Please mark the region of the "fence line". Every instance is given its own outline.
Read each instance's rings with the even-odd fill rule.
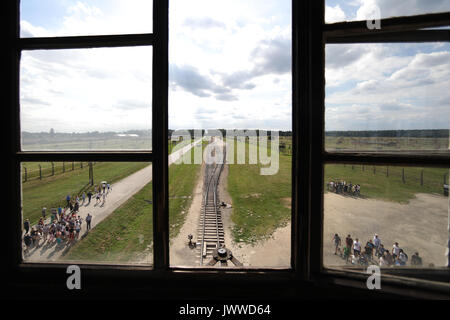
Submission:
[[[420,171],[412,173],[413,172],[407,172],[404,167],[377,166],[373,166],[372,174],[375,175],[382,174],[388,177],[395,177],[400,178],[403,183],[411,182],[419,184],[423,186],[427,183],[432,183],[436,186],[440,185],[439,186],[443,187],[446,183],[448,175],[448,172],[444,172],[442,175],[442,185],[438,181],[436,176],[428,180],[424,169],[420,169]],[[365,169],[365,165],[360,165],[361,168],[360,171],[369,174]],[[357,165],[351,165],[352,171],[356,171]]]
[[[23,170],[22,173],[22,181],[25,182],[33,180],[43,180],[41,179],[61,174],[65,174],[66,170],[65,162],[62,162],[59,166],[54,164],[54,162],[50,162],[50,167],[44,167],[39,163],[37,164],[38,168],[36,169],[30,170],[26,165],[22,165]],[[69,172],[76,170],[81,170],[87,167],[83,165],[83,162],[71,162],[71,164]],[[93,166],[95,163],[93,161]]]

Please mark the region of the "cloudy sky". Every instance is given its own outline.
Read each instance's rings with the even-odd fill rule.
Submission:
[[[170,43],[169,128],[251,128],[291,130],[291,13],[290,0],[170,0]],[[151,47],[101,49],[28,51],[23,52],[21,63],[21,122],[23,131],[48,131],[51,127],[58,131],[73,132],[142,129],[151,128]],[[450,47],[448,43],[420,44],[327,45],[326,84],[326,130],[336,130],[435,128],[449,128],[450,116]],[[138,0],[21,0],[21,37],[134,33],[152,32],[152,1]],[[407,0],[399,1],[377,0],[326,0],[326,22],[371,19],[376,4],[384,17],[450,10],[450,0]]]

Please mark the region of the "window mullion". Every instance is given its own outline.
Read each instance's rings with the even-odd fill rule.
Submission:
[[[153,161],[153,203],[154,268],[158,270],[164,270],[169,268],[169,217],[168,194],[168,13],[169,7],[168,0],[162,0],[160,1],[153,1],[153,28],[154,32],[153,79],[152,128],[153,149],[155,154]]]
[[[331,36],[326,39],[326,44],[337,44],[360,43],[390,43],[413,42],[433,42],[450,41],[450,30],[414,30],[412,31],[406,31],[387,33],[378,33],[359,35],[337,36]]]
[[[77,49],[90,48],[113,47],[140,46],[149,46],[153,44],[154,40],[153,34],[125,34],[121,35],[110,35],[88,36],[49,37],[35,38],[22,38],[18,39],[18,48],[25,50],[59,49]]]
[[[426,28],[447,26],[450,25],[450,12],[429,14],[381,19],[381,29],[370,30],[367,26],[367,21],[356,21],[332,23],[323,25],[323,29],[326,37],[334,37],[354,35],[363,35],[380,34],[396,32],[402,32],[416,30]]]

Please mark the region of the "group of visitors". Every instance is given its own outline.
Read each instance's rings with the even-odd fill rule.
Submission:
[[[59,245],[63,243],[71,244],[79,238],[81,227],[83,223],[83,218],[78,214],[80,206],[88,206],[95,194],[96,201],[96,205],[101,202],[104,205],[108,193],[112,191],[112,185],[103,181],[100,185],[94,187],[94,194],[90,191],[75,196],[67,195],[65,199],[66,201],[66,206],[60,206],[56,209],[51,209],[51,216],[46,223],[47,209],[45,206],[42,210],[42,216],[39,220],[38,224],[32,227],[28,218],[23,223],[25,233],[23,239],[25,246],[25,255],[33,247],[38,248],[45,244],[50,245],[55,244]],[[85,219],[86,223],[86,229],[88,232],[91,228],[92,215],[88,213]]]
[[[349,233],[346,238],[343,244],[343,249],[341,249],[342,240],[338,234],[335,234],[332,240],[335,248],[335,255],[340,255],[345,261],[355,265],[364,265],[375,264],[381,266],[404,266],[408,263],[409,258],[405,251],[400,247],[398,242],[395,242],[391,250],[385,248],[381,241],[380,237],[376,234],[366,242],[365,247],[356,237],[354,241]],[[410,261],[410,265],[414,266],[418,266],[422,265],[422,258],[420,257],[418,252],[415,252]]]
[[[359,196],[360,194],[360,188],[361,188],[359,184],[352,184],[352,182],[347,183],[346,181],[330,181],[327,186],[328,190],[329,191],[342,194],[349,194],[355,196]]]
[[[49,245],[55,244],[60,245],[64,242],[70,244],[79,238],[80,233],[83,220],[80,216],[73,212],[68,212],[67,215],[65,209],[59,218],[53,220],[49,223],[46,224],[41,217],[38,224],[29,230],[29,220],[27,219],[24,224],[25,230],[24,242],[25,244],[25,253],[27,253],[31,247],[39,248],[46,243]],[[92,216],[89,212],[86,218],[87,229],[89,231],[92,219]]]

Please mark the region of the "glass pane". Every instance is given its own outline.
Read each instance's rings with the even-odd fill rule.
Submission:
[[[180,147],[186,145],[179,142],[202,141],[181,164],[173,163],[170,167],[170,260],[172,266],[191,266],[236,267],[290,267],[291,233],[291,140],[291,1],[185,1],[170,1],[169,100],[169,125],[174,131],[169,138]]]
[[[64,262],[87,263],[128,264],[151,264],[153,260],[152,246],[153,242],[152,213],[152,165],[148,163],[124,162],[22,162],[22,166],[23,248],[23,259],[27,262]]]
[[[356,266],[379,265],[383,267],[421,267],[425,268],[445,266],[447,262],[446,251],[449,241],[448,227],[450,210],[448,192],[449,168],[428,168],[412,167],[345,165],[331,164],[325,166],[325,172],[323,260],[326,267],[337,266]],[[405,254],[400,254],[400,248]]]
[[[448,103],[450,99],[450,44],[446,43],[402,43],[394,44],[366,44],[326,45],[326,97],[325,101],[326,113],[325,117],[326,143],[326,150],[375,151],[437,151],[448,152],[449,140],[450,109]]]
[[[22,52],[20,71],[20,113],[23,150],[86,150],[151,149],[152,47],[131,47],[129,48],[111,48],[64,50],[43,50]]]
[[[153,1],[149,0],[87,0],[83,1],[73,0],[62,1],[58,0],[21,0],[20,3],[20,33],[21,37],[44,37],[67,36],[96,35],[124,34],[133,33],[152,33],[152,11]]]
[[[407,16],[450,11],[450,0],[435,0],[431,1],[427,0],[405,0],[401,1],[381,0],[367,0],[363,1],[343,0],[326,0],[326,6],[325,21],[328,23],[347,21],[374,19],[380,19],[401,16]]]

